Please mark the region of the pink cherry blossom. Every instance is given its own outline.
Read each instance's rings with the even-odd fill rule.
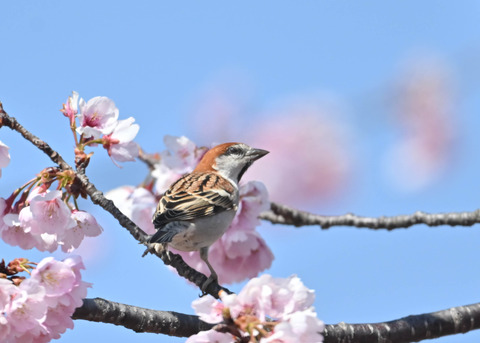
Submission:
[[[152,218],[157,204],[157,200],[152,193],[144,188],[141,187],[136,189],[132,195],[132,215],[131,219],[134,222],[148,234],[152,234],[156,232],[156,230],[152,222]]]
[[[10,281],[6,279],[2,278],[0,278],[0,317],[1,319],[1,313],[3,313],[7,305],[10,304],[12,296],[17,292],[17,287]]]
[[[263,239],[257,231],[249,230],[251,231],[242,230],[237,228],[231,227],[220,239],[211,246],[209,254],[213,266],[217,273],[221,283],[230,283],[239,282],[257,276],[260,272],[269,268],[274,258],[273,254]],[[205,269],[202,264],[200,268],[203,272],[208,273]]]
[[[71,211],[70,209],[61,198],[62,194],[60,191],[52,191],[41,195],[35,196],[30,202],[30,206],[22,209],[21,212],[25,211],[26,212],[31,211],[31,222],[28,223],[31,228],[31,232],[35,234],[47,233],[54,234],[61,232],[76,225],[76,221],[71,218]]]
[[[178,137],[167,135],[164,138],[164,142],[167,149],[161,153],[162,162],[169,168],[179,174],[184,174],[192,171],[206,152],[206,149],[200,149],[190,140],[184,136]]]
[[[222,333],[214,330],[211,330],[207,331],[202,331],[199,333],[189,337],[186,341],[185,343],[234,343],[235,341],[231,335],[227,333]]]
[[[289,343],[304,342],[319,343],[323,342],[323,338],[322,333],[324,329],[324,323],[316,317],[316,313],[310,310],[306,310],[293,313],[287,319],[282,321],[275,326],[272,335],[266,338],[261,338],[260,343]]]
[[[259,215],[270,208],[270,203],[267,189],[263,183],[258,181],[250,181],[240,185],[239,192],[240,199],[238,211],[232,223],[232,227],[237,227],[246,230],[253,230],[260,224]]]
[[[18,335],[28,331],[35,335],[45,332],[45,328],[40,324],[45,318],[47,307],[46,303],[44,302],[45,290],[36,280],[28,279],[22,282],[18,288],[18,290],[14,295],[11,303],[6,308],[5,313],[9,324],[12,330]]]
[[[107,150],[110,157],[114,160],[121,162],[130,161],[134,161],[139,152],[139,146],[133,141],[139,130],[139,125],[132,123],[136,120],[132,117],[123,120],[119,120],[112,133],[104,136],[103,139],[103,145]]]
[[[78,103],[79,95],[77,92],[73,91],[71,96],[68,97],[66,104],[65,103],[62,110],[61,110],[64,115],[70,119],[70,124],[74,124],[75,118],[78,112]]]
[[[163,195],[166,190],[176,181],[183,175],[176,172],[172,169],[168,167],[161,161],[155,165],[155,169],[151,173],[151,175],[155,181],[154,188],[155,194],[159,195]]]
[[[152,216],[157,205],[157,201],[153,194],[143,187],[121,186],[106,193],[106,197],[112,200],[117,207],[128,217],[147,233],[152,234],[156,231],[152,222]]]
[[[55,307],[49,307],[47,312],[46,317],[43,323],[49,330],[49,341],[52,339],[56,339],[60,338],[60,335],[64,333],[68,329],[74,329],[74,324],[71,315],[74,311],[70,306],[66,306],[58,302]]]
[[[76,225],[72,227],[65,230],[61,237],[59,237],[62,242],[62,251],[66,252],[70,252],[79,247],[85,236],[86,237],[94,237],[100,235],[103,230],[94,217],[90,213],[83,211],[73,210],[70,216],[76,221]]]
[[[57,297],[64,294],[72,289],[76,280],[75,272],[69,266],[63,262],[57,261],[52,257],[47,257],[41,261],[33,271],[32,270],[31,278],[36,280],[45,288],[46,296]]]
[[[244,308],[255,308],[257,316],[262,320],[265,320],[267,316],[277,319],[284,318],[292,313],[310,308],[313,304],[315,296],[313,290],[306,288],[298,277],[294,276],[285,279],[279,278],[274,278],[267,274],[251,279],[237,296],[232,311],[238,314],[242,312]]]
[[[33,189],[29,206],[24,207],[19,214],[13,213],[8,213],[0,217],[0,232],[1,236],[6,243],[15,246],[19,246],[24,249],[30,249],[34,247],[41,251],[45,251],[54,252],[61,244],[63,252],[70,252],[79,247],[85,236],[93,237],[99,235],[102,229],[91,214],[83,211],[71,211],[69,207],[61,200],[61,192],[57,191],[40,193]],[[5,206],[5,201],[0,198],[0,209]]]
[[[250,280],[238,294],[232,294],[220,293],[221,302],[208,295],[193,302],[192,306],[201,319],[212,324],[223,322],[223,313],[228,313],[232,319],[228,325],[237,325],[236,329],[246,336],[251,333],[241,331],[248,327],[254,328],[268,325],[274,329],[268,333],[260,333],[262,337],[259,342],[270,343],[323,342],[322,334],[325,325],[317,317],[312,306],[314,299],[314,292],[303,285],[299,277],[293,276],[286,279],[274,278],[269,275],[262,275],[261,277]]]
[[[57,238],[57,234],[53,234],[43,233],[42,234],[34,236],[37,242],[35,246],[39,251],[46,251],[53,252],[57,249],[60,242],[59,242]]]
[[[106,97],[95,97],[86,102],[81,98],[79,103],[80,113],[79,117],[81,126],[77,128],[77,132],[85,137],[91,137],[95,139],[99,138],[102,134],[107,135],[111,133],[116,126],[119,112],[113,101]]]
[[[76,277],[73,288],[69,293],[64,295],[64,297],[68,297],[68,301],[64,301],[64,304],[72,306],[71,309],[73,314],[73,309],[82,305],[82,299],[86,297],[88,288],[91,287],[91,284],[81,280],[80,270],[85,268],[82,260],[80,256],[72,256],[62,261],[71,268],[74,273]]]
[[[61,261],[57,261],[50,257],[41,261],[32,272],[30,278],[23,281],[19,286],[15,286],[8,280],[0,279],[0,337],[5,343],[22,342],[42,343],[58,338],[68,328],[73,328],[73,322],[71,318],[75,308],[82,305],[82,299],[86,297],[86,290],[91,285],[81,280],[80,269],[84,269],[80,257],[74,257]]]
[[[131,195],[137,187],[129,185],[124,185],[111,190],[105,193],[105,197],[113,201],[115,206],[125,215],[130,218],[131,216]]]
[[[10,160],[9,147],[2,142],[0,140],[0,178],[1,176],[1,168],[4,168],[9,164]]]
[[[6,342],[8,337],[10,333],[10,326],[7,321],[5,314],[6,308],[11,306],[11,301],[14,296],[18,291],[18,287],[14,285],[11,281],[0,277],[0,342]]]
[[[201,320],[211,324],[220,323],[223,319],[222,311],[225,307],[224,304],[218,301],[210,295],[207,295],[193,301],[192,303],[192,307],[199,316]]]
[[[18,214],[12,213],[7,213],[3,218],[3,223],[1,223],[0,228],[1,236],[4,242],[10,245],[14,246],[18,246],[24,249],[30,249],[37,245],[37,240],[34,235],[30,232],[30,227],[24,227],[21,222]]]

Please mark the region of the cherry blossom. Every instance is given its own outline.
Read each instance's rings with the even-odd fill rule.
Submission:
[[[56,261],[52,256],[41,261],[31,274],[30,278],[22,281],[19,286],[15,286],[12,282],[6,279],[0,279],[0,337],[3,342],[31,342],[36,343],[47,342],[52,339],[56,339],[68,328],[73,328],[73,322],[71,318],[75,308],[82,305],[82,299],[86,297],[87,289],[91,285],[81,280],[80,269],[85,269],[80,257],[72,257],[62,261]]]
[[[139,130],[139,124],[132,124],[135,120],[132,116],[124,120],[119,120],[112,133],[104,136],[102,140],[103,145],[107,150],[110,157],[114,160],[121,162],[130,161],[134,161],[139,152],[139,146],[133,141]]]
[[[261,277],[250,280],[238,294],[232,294],[220,293],[221,302],[208,295],[192,302],[192,306],[201,319],[212,324],[221,323],[227,315],[226,325],[235,325],[235,329],[228,332],[238,331],[243,335],[250,335],[253,329],[261,336],[260,342],[270,343],[319,342],[324,341],[321,333],[324,328],[323,322],[317,318],[313,308],[314,291],[306,288],[298,277],[292,276],[286,279],[274,278],[269,275],[262,275]],[[204,333],[197,341],[194,337],[191,342],[203,342],[201,337],[210,337]],[[236,341],[234,336],[228,334],[231,342]]]
[[[28,331],[35,335],[46,332],[41,323],[45,318],[47,308],[47,304],[43,301],[45,296],[45,289],[39,285],[38,281],[33,279],[28,279],[21,283],[18,290],[14,295],[11,302],[7,305],[5,310],[8,322],[11,328],[17,335],[22,334]]]
[[[223,321],[223,315],[222,313],[225,307],[223,303],[218,301],[214,298],[210,296],[204,296],[192,302],[192,307],[199,316],[201,320],[205,321],[205,322],[214,324]]]
[[[313,304],[314,300],[314,291],[306,288],[298,277],[292,276],[286,279],[278,278],[273,278],[271,275],[265,274],[259,277],[251,279],[238,295],[234,294],[222,297],[225,305],[230,308],[232,316],[236,317],[252,308],[255,309],[255,314],[261,321],[265,321],[267,317],[279,319],[284,318],[292,313],[310,308]]]
[[[102,97],[98,96],[91,99],[86,103],[84,99],[80,99],[79,104],[80,112],[79,117],[81,126],[77,128],[77,132],[85,137],[91,137],[98,140],[102,134],[107,135],[111,133],[117,124],[117,120],[119,115],[119,111],[112,100],[106,97]]]
[[[106,193],[106,197],[112,200],[117,207],[128,217],[147,233],[152,234],[156,231],[152,222],[152,218],[157,202],[155,196],[149,191],[143,187],[121,186]]]
[[[318,319],[316,313],[310,310],[296,312],[289,316],[286,320],[282,321],[275,326],[270,337],[264,338],[259,342],[263,343],[282,343],[305,342],[318,343],[323,342],[323,337],[321,333],[324,329],[324,323]]]
[[[131,195],[137,187],[129,185],[124,185],[111,190],[105,193],[105,197],[113,201],[115,206],[124,214],[128,217],[131,218],[132,213],[131,209],[131,205],[132,201]]]
[[[47,233],[52,234],[60,233],[67,229],[74,227],[77,223],[71,217],[71,211],[70,209],[61,198],[62,196],[62,192],[57,190],[37,195],[30,200],[30,206],[23,208],[20,213],[20,217],[24,220],[23,225],[31,227],[31,232],[35,234]]]
[[[164,138],[164,142],[167,149],[160,154],[163,162],[167,167],[179,174],[184,174],[192,171],[206,152],[206,149],[200,149],[190,140],[184,136],[178,137],[167,135]]]
[[[97,222],[93,216],[87,212],[83,211],[73,210],[70,217],[76,221],[76,225],[70,228],[66,229],[60,239],[62,242],[62,251],[66,252],[70,252],[79,247],[81,243],[85,237],[94,237],[100,235],[103,230],[101,226]]]
[[[66,104],[63,105],[63,109],[61,111],[64,115],[70,119],[70,124],[72,125],[78,112],[78,103],[79,95],[77,92],[73,91],[71,96],[68,97]]]
[[[1,169],[2,168],[4,168],[9,164],[10,160],[9,147],[2,142],[0,140],[0,178],[2,174]]]
[[[208,331],[202,331],[199,333],[191,336],[187,339],[185,343],[233,343],[235,342],[230,334],[219,332],[214,330],[210,330]]]
[[[37,279],[44,288],[47,296],[53,297],[62,295],[71,289],[76,277],[73,271],[69,266],[62,262],[54,260],[54,257],[47,257],[40,262],[32,273],[32,278]]]
[[[0,228],[1,236],[4,242],[13,246],[18,246],[26,250],[31,249],[37,245],[38,241],[35,237],[30,231],[30,227],[24,227],[21,222],[18,214],[12,213],[7,213],[3,218],[3,223],[0,223]]]
[[[97,236],[102,232],[102,228],[91,214],[83,211],[73,210],[61,200],[61,191],[48,191],[40,194],[35,188],[27,199],[30,203],[30,206],[26,206],[18,213],[14,213],[10,210],[5,213],[5,200],[0,198],[0,211],[4,207],[0,220],[0,234],[3,240],[7,243],[14,246],[18,246],[24,249],[30,249],[34,247],[41,251],[45,251],[54,252],[60,244],[64,252],[70,252],[79,247],[84,238]]]
[[[164,193],[169,187],[171,185],[183,175],[176,172],[168,167],[161,161],[155,165],[155,169],[151,173],[151,175],[155,181],[154,187],[155,193],[160,195]]]

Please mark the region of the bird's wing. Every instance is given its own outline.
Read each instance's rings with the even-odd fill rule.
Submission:
[[[197,218],[209,216],[228,210],[236,208],[236,194],[237,190],[231,182],[217,174],[207,173],[192,173],[185,176],[179,180],[167,191],[159,202],[157,209],[153,217],[153,223],[156,228],[160,228],[167,223],[174,221],[190,221]]]

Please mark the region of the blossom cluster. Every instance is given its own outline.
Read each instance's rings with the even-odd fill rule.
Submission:
[[[54,252],[60,245],[63,252],[70,252],[79,247],[85,236],[91,237],[98,236],[103,230],[92,215],[86,212],[75,209],[73,205],[67,203],[62,199],[63,193],[58,190],[41,192],[41,187],[37,187],[32,191],[24,202],[20,201],[13,206],[8,203],[12,200],[0,198],[0,237],[8,244],[26,249],[36,248],[41,251]]]
[[[133,141],[139,130],[139,125],[134,123],[135,119],[132,117],[122,120],[118,120],[119,115],[119,111],[112,100],[106,97],[98,96],[91,99],[87,102],[82,98],[79,99],[79,93],[73,92],[72,96],[68,97],[67,102],[63,106],[62,112],[70,121],[70,125],[75,137],[76,145],[77,162],[84,162],[90,158],[84,152],[85,146],[94,146],[98,144],[102,144],[114,162],[134,161],[139,152],[139,146]],[[80,123],[77,128],[76,119],[78,117]],[[80,139],[77,138],[76,133],[80,134]]]
[[[80,196],[87,197],[75,173],[70,170],[62,170],[58,168],[46,168],[33,179],[14,191],[8,199],[0,198],[0,236],[6,243],[26,249],[36,248],[41,251],[54,252],[60,245],[63,252],[70,252],[77,248],[86,236],[98,236],[103,230],[92,215],[84,211],[79,210],[75,200]],[[85,147],[101,144],[107,151],[112,160],[121,162],[134,160],[138,156],[139,148],[133,140],[138,132],[139,128],[132,117],[124,120],[118,120],[119,112],[113,101],[105,97],[94,97],[87,102],[75,92],[72,95],[68,98],[61,111],[69,120],[75,141],[75,160],[77,167],[86,167],[92,154],[85,154]],[[0,169],[8,165],[10,159],[8,147],[0,141]],[[48,190],[55,181],[58,185],[57,189],[52,191]],[[75,204],[68,203],[72,196]],[[15,202],[18,195],[19,199]],[[79,122],[77,127],[77,118]]]
[[[187,343],[215,342],[226,343],[243,342],[245,337],[249,337],[249,342],[272,343],[284,343],[307,342],[315,343],[323,341],[322,333],[324,329],[324,323],[318,319],[312,306],[314,301],[314,291],[306,288],[298,277],[292,276],[286,279],[276,278],[266,274],[260,277],[251,279],[239,294],[232,294],[220,293],[221,302],[209,295],[196,300],[191,305],[203,321],[214,324],[223,323],[223,326],[230,326],[229,330],[216,331],[214,326],[212,330],[201,332],[188,338]]]
[[[59,338],[61,334],[65,332],[67,328],[73,329],[72,315],[76,307],[82,306],[82,299],[86,297],[87,291],[90,284],[81,280],[80,269],[85,269],[80,257],[71,257],[59,262],[52,257],[47,257],[41,261],[31,273],[31,277],[18,283],[14,283],[0,272],[0,341],[6,343],[22,342],[27,343],[42,343]],[[25,259],[17,259],[10,264],[9,270],[13,273],[32,268]]]
[[[256,229],[260,222],[258,218],[259,214],[269,208],[268,192],[262,183],[255,181],[251,181],[239,185],[240,201],[236,216],[226,233],[210,247],[209,254],[211,263],[218,275],[220,282],[225,283],[239,282],[258,275],[258,273],[270,267],[273,259],[272,253]],[[109,192],[105,195],[114,201],[115,205],[147,233],[152,234],[156,231],[152,223],[152,216],[159,199],[172,183],[184,174],[192,171],[203,156],[207,149],[198,147],[186,137],[180,137],[166,136],[164,140],[167,150],[160,153],[160,159],[155,164],[155,169],[151,172],[150,179],[143,187],[123,186]],[[206,265],[201,259],[198,252],[183,252],[170,248],[176,253],[181,254],[187,264],[199,271],[208,274],[209,270]]]

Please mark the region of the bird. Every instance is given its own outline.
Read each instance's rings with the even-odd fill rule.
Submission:
[[[208,259],[208,248],[221,237],[231,224],[238,208],[239,200],[239,184],[240,180],[249,167],[257,160],[269,153],[268,151],[251,147],[243,143],[231,142],[218,145],[207,151],[193,171],[173,183],[160,199],[152,219],[156,232],[147,239],[147,246],[160,243],[162,249],[166,249],[170,246],[181,251],[199,251],[201,259],[205,262],[210,271],[210,275],[200,288],[205,296],[207,287],[214,281],[219,279]]]

